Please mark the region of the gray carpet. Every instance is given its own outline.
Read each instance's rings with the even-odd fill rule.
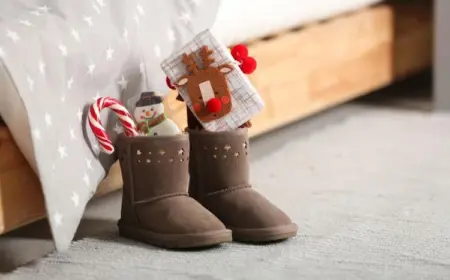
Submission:
[[[75,242],[68,253],[54,254],[19,269],[1,279],[78,279],[82,280],[99,279],[218,279],[449,279],[450,275],[450,115],[350,104],[328,112],[312,119],[252,141],[252,176],[255,187],[292,216],[301,228],[297,238],[282,243],[260,246],[230,244],[204,251],[175,252],[160,249],[123,239],[117,236],[114,220],[99,220],[100,216],[92,218],[91,226],[96,227],[95,222],[105,230],[98,236],[92,236]],[[113,213],[117,215],[120,196],[115,195]]]

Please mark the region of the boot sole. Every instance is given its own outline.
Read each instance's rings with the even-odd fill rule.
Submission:
[[[234,241],[246,243],[264,243],[284,240],[290,238],[297,236],[298,226],[294,223],[291,224],[275,227],[270,228],[250,229],[239,229],[231,228]]]
[[[205,247],[209,247],[232,241],[232,233],[229,229],[224,230],[205,232],[206,233],[188,234],[162,234],[140,229],[133,227],[121,225],[119,228],[119,234],[123,237],[143,242],[152,245],[168,249],[189,249]]]

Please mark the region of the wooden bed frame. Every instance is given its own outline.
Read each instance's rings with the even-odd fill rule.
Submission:
[[[249,51],[258,61],[258,70],[249,77],[266,101],[266,108],[261,114],[254,118],[250,136],[259,135],[274,129],[370,92],[405,77],[430,67],[432,59],[432,1],[407,2],[403,4],[392,4],[384,3],[296,29],[282,32],[273,36],[249,42]],[[18,149],[6,127],[0,127],[0,233],[6,232],[39,219],[45,217],[44,201],[39,181]],[[183,128],[186,122],[185,106],[176,100],[173,91],[165,101],[167,113]],[[98,193],[102,194],[118,188],[104,184]]]

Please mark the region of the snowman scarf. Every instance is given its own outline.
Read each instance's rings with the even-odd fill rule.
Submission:
[[[148,135],[146,136],[152,135],[152,131],[151,133],[152,128],[160,124],[167,119],[167,115],[164,113],[152,118],[150,118],[146,119],[138,124],[138,130],[144,132],[144,135]]]

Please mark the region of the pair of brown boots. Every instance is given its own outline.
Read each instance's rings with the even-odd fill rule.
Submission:
[[[174,136],[138,137],[128,137],[122,134],[117,141],[117,149],[124,181],[121,218],[118,224],[120,235],[161,247],[170,248],[187,248],[204,247],[232,241],[259,243],[280,240],[295,236],[297,232],[297,225],[293,223],[287,215],[252,188],[249,183],[248,138],[246,128],[228,132],[209,132],[197,130],[187,130],[188,134]]]

